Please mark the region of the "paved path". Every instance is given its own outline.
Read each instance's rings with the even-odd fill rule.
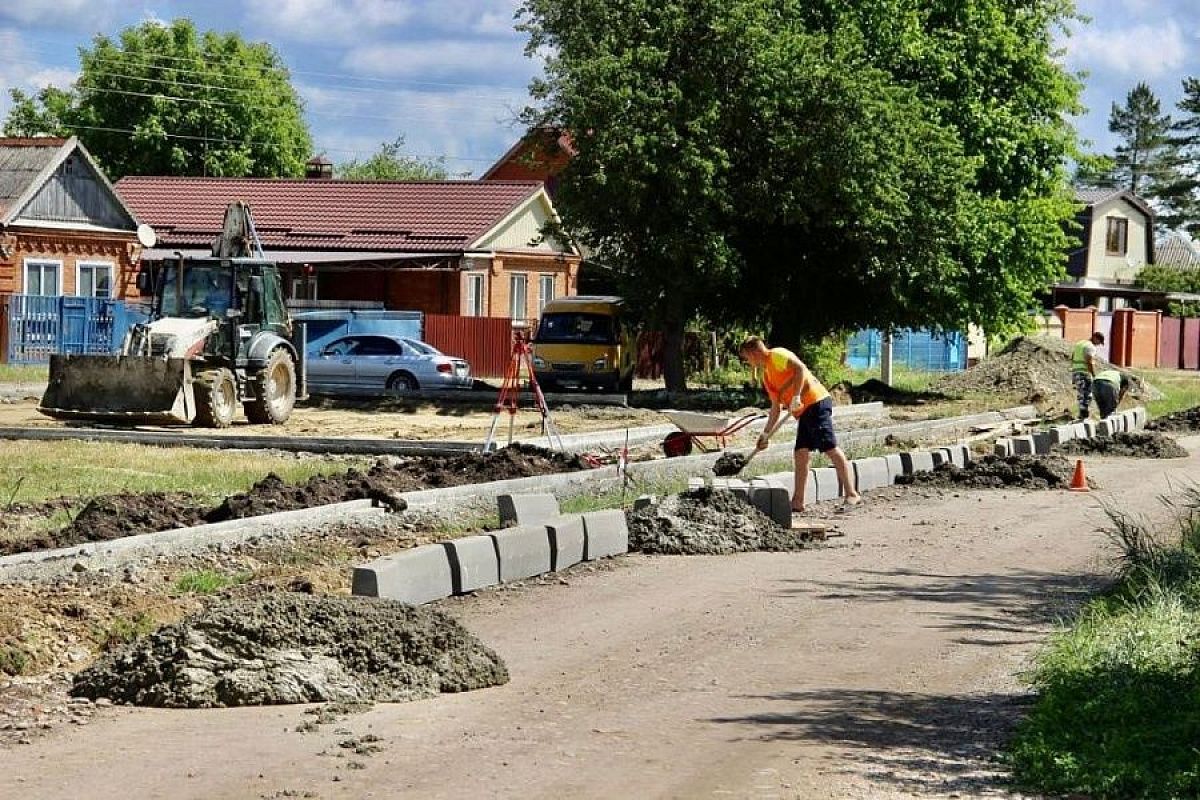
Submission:
[[[1025,700],[1014,677],[1059,613],[1103,581],[1108,541],[1099,532],[1101,499],[1129,508],[1154,508],[1156,496],[1195,474],[1200,458],[1183,461],[1091,461],[1091,473],[1108,491],[1091,494],[992,492],[875,498],[841,522],[845,535],[819,551],[722,557],[630,557],[553,580],[444,604],[506,659],[514,679],[504,687],[401,705],[381,706],[303,735],[293,729],[308,717],[299,706],[202,711],[114,710],[83,728],[57,732],[28,745],[0,752],[0,798],[237,798],[302,796],[329,798],[793,797],[810,798],[968,797],[1001,795],[989,758],[1009,731]],[[356,757],[337,743],[369,733],[381,736],[382,753]]]

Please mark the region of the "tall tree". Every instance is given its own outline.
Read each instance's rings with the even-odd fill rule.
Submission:
[[[303,115],[303,106],[280,56],[266,43],[248,43],[235,33],[198,32],[192,22],[183,18],[166,25],[149,21],[123,30],[115,40],[103,35],[95,36],[91,47],[80,48],[80,75],[70,91],[17,97],[5,125],[6,131],[58,125],[58,132],[76,133],[114,179],[129,174],[248,176],[300,176],[311,151],[311,140]]]
[[[1062,165],[1074,138],[1061,118],[1077,104],[1078,85],[1053,61],[1050,26],[1071,11],[1067,0],[974,0],[966,11],[959,0],[526,0],[520,13],[530,52],[548,54],[545,76],[531,87],[539,106],[526,114],[527,121],[572,130],[577,152],[562,176],[556,201],[566,227],[615,269],[629,295],[667,335],[667,386],[682,388],[682,324],[699,311],[714,319],[764,325],[784,343],[861,325],[958,327],[973,321],[997,330],[1017,324],[1039,291],[1060,274],[1067,240],[1062,225],[1073,215]]]
[[[1161,205],[1159,221],[1167,228],[1183,228],[1193,235],[1200,234],[1200,78],[1188,77],[1182,81],[1184,96],[1177,104],[1182,116],[1173,124],[1171,140],[1177,168],[1174,175],[1160,186],[1158,195]]]
[[[24,137],[49,136],[69,136],[71,132],[65,121],[70,112],[74,99],[71,92],[51,86],[46,86],[33,95],[29,95],[16,88],[9,90],[12,103],[3,130],[5,136]]]
[[[1127,95],[1124,107],[1113,103],[1108,124],[1109,131],[1121,137],[1121,143],[1116,146],[1114,155],[1115,173],[1118,185],[1140,195],[1154,197],[1159,187],[1171,182],[1173,168],[1170,135],[1172,122],[1169,114],[1162,113],[1159,100],[1144,81],[1133,88]]]
[[[360,161],[356,159],[346,162],[339,167],[337,177],[345,179],[360,180],[443,180],[448,177],[444,157],[428,159],[410,155],[404,153],[404,135],[398,135],[393,141],[382,143],[379,150],[367,159]]]

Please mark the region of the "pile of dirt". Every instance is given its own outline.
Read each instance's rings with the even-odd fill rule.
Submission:
[[[453,619],[439,611],[382,600],[273,592],[256,598],[221,602],[191,617],[130,642],[76,675],[72,695],[142,706],[199,708],[319,702],[399,702],[504,684],[509,678],[506,666],[499,657]]]
[[[931,471],[896,477],[896,484],[968,489],[1007,488],[1040,489],[1069,488],[1074,472],[1074,464],[1061,456],[1055,455],[1018,455],[1003,457],[988,455],[981,459],[972,461],[964,469],[951,464],[943,464]]]
[[[1200,431],[1200,406],[1172,413],[1150,419],[1145,426],[1146,431],[1185,432],[1191,432]]]
[[[739,474],[749,460],[747,455],[737,452],[731,451],[727,451],[720,456],[714,464],[712,470],[714,474],[719,477],[729,477]]]
[[[1037,336],[1033,337],[1018,337],[998,353],[985,359],[978,364],[962,372],[947,375],[935,383],[936,390],[954,394],[979,393],[1018,394],[1027,402],[1040,402],[1073,390],[1071,379],[1071,359],[1073,343],[1059,338]]]
[[[752,551],[790,551],[803,549],[804,543],[799,536],[777,524],[757,509],[731,492],[704,488],[665,497],[657,504],[627,514],[630,550],[657,554],[712,555]]]
[[[353,469],[339,474],[314,476],[303,483],[291,484],[272,473],[254,485],[249,491],[228,497],[215,507],[197,504],[192,496],[175,493],[129,493],[93,498],[65,528],[34,538],[0,543],[0,554],[75,545],[88,542],[105,541],[140,534],[361,499],[377,499],[394,506],[393,493],[580,470],[588,467],[577,454],[565,454],[519,443],[491,453],[465,453],[454,456],[422,456],[405,458],[392,463],[381,460],[365,471]]]
[[[1148,458],[1186,458],[1190,454],[1177,441],[1158,432],[1122,432],[1110,437],[1103,437],[1075,440],[1056,446],[1055,451],[1071,455],[1091,454]]]

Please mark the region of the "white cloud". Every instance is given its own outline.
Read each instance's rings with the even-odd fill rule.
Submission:
[[[22,43],[22,32],[12,28],[0,28],[0,85],[5,91],[0,92],[0,123],[7,117],[11,104],[8,88],[14,88],[30,93],[50,85],[66,88],[76,80],[78,74],[76,70],[44,64],[34,57]]]
[[[491,79],[523,82],[536,71],[536,64],[524,57],[522,46],[516,41],[423,40],[410,42],[372,45],[352,50],[343,58],[343,66],[356,72],[385,77],[404,78],[420,77],[427,78],[468,75],[487,76]]]
[[[1173,19],[1167,19],[1157,24],[1140,24],[1117,29],[1102,29],[1091,27],[1077,33],[1065,42],[1068,62],[1074,69],[1084,69],[1093,74],[1103,74],[1141,80],[1150,80],[1162,76],[1181,72],[1189,56],[1189,44],[1180,24]]]
[[[407,0],[272,0],[265,2],[248,3],[248,17],[273,36],[312,43],[348,44],[378,37],[390,28],[394,28],[410,20],[413,13],[413,4]]]
[[[120,0],[5,0],[0,5],[0,21],[8,21],[18,25],[59,30],[76,30],[90,33],[106,28],[114,18],[116,10],[124,8],[126,4]]]

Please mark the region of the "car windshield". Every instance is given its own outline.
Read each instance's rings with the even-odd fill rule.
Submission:
[[[181,292],[178,285],[179,265],[169,265],[164,268],[162,294],[162,311],[165,316],[206,317],[221,317],[233,305],[232,270],[218,266],[190,266],[184,270],[184,284]]]
[[[606,315],[587,313],[568,312],[545,314],[541,319],[538,326],[535,343],[588,343],[611,344],[615,342],[613,332],[613,317]]]
[[[432,355],[430,356],[443,355],[440,351],[426,343],[416,340],[406,338],[402,341],[414,350],[419,354],[424,355]]]

